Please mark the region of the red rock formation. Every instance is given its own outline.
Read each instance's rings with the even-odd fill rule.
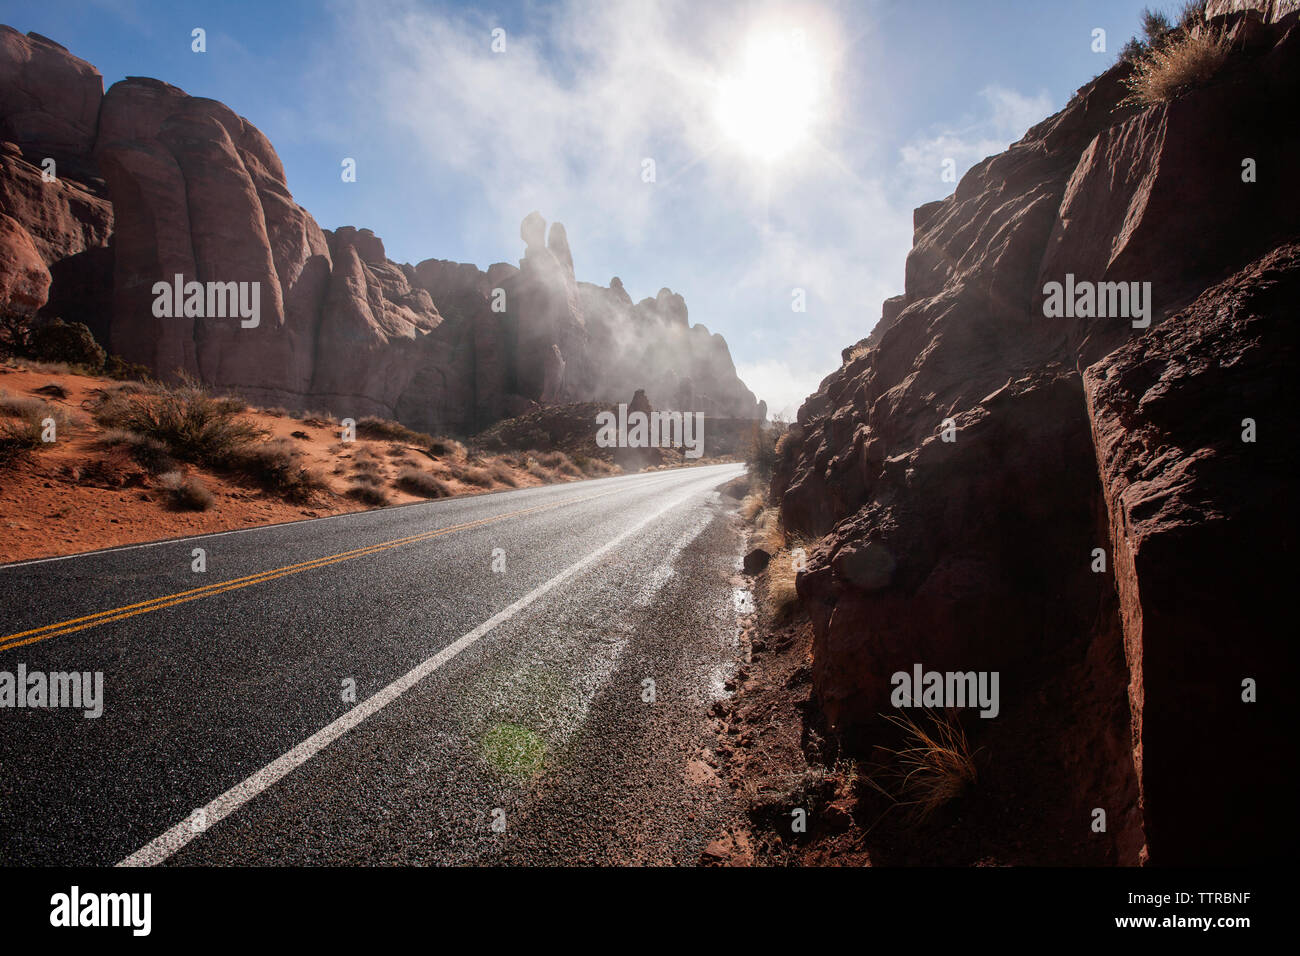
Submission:
[[[1278,423],[1266,447],[1241,443],[1242,418],[1279,415],[1295,338],[1282,311],[1294,295],[1295,247],[1269,252],[1300,233],[1300,186],[1289,172],[1300,141],[1290,117],[1300,92],[1300,13],[1269,11],[1220,20],[1234,38],[1233,56],[1211,84],[1154,107],[1119,106],[1129,66],[1120,64],[1080,90],[1066,108],[966,174],[950,198],[918,208],[904,296],[886,301],[880,323],[806,401],[784,445],[772,488],[788,531],[820,537],[797,587],[815,627],[813,681],[826,718],[843,739],[865,746],[882,736],[878,714],[891,713],[890,675],[921,662],[927,669],[1002,672],[1003,713],[998,720],[965,722],[992,762],[987,788],[1033,809],[1047,838],[1065,843],[1059,860],[1138,862],[1144,851],[1155,863],[1257,859],[1281,852],[1268,835],[1287,791],[1267,755],[1280,749],[1281,716],[1268,703],[1243,704],[1241,680],[1280,671],[1283,579],[1292,573],[1295,504],[1283,487],[1297,464],[1294,434]],[[1069,275],[1091,282],[1151,282],[1151,325],[1136,329],[1129,318],[1047,317],[1044,287]],[[1108,831],[1093,834],[1087,820],[1097,806],[1108,811]],[[1276,173],[1244,181],[1243,159]],[[1104,573],[1095,573],[1097,548],[1106,558]]]
[[[53,279],[46,312],[85,321],[111,350],[166,377],[184,373],[266,404],[329,408],[342,416],[382,415],[430,431],[474,432],[533,403],[612,400],[637,384],[675,397],[683,375],[698,383],[691,399],[715,414],[747,418],[763,412],[737,377],[722,339],[686,325],[685,303],[667,291],[636,311],[621,286],[605,300],[592,301],[577,280],[565,228],[532,212],[520,227],[526,250],[519,269],[499,262],[485,273],[471,265],[428,260],[415,267],[390,262],[374,233],[345,226],[329,235],[292,199],[278,155],[260,131],[223,105],[153,79],[130,77],[103,93],[99,73],[50,41],[5,29],[0,35],[0,132],[16,142],[0,151],[0,207],[35,245]],[[258,283],[261,321],[252,329],[227,316],[154,316],[154,286],[180,275],[184,281]],[[54,149],[70,175],[45,184],[38,162]],[[635,339],[625,334],[637,312],[657,312]],[[13,229],[8,232],[9,255],[16,260],[28,253]],[[25,309],[35,299],[10,283]]]
[[[102,77],[94,67],[74,56],[54,41],[35,33],[24,35],[8,26],[0,25],[0,138],[23,144],[37,157],[51,156],[57,159],[88,155],[95,140],[97,117],[103,92]]]
[[[0,299],[11,311],[33,316],[46,301],[51,280],[48,270],[27,231],[10,216],[0,213]]]
[[[1130,674],[1128,689],[1135,723],[1135,757],[1143,780],[1147,843],[1153,860],[1188,864],[1264,856],[1277,841],[1277,816],[1292,812],[1276,757],[1290,745],[1285,725],[1242,699],[1244,679],[1275,689],[1289,671],[1289,597],[1296,566],[1297,505],[1293,491],[1300,441],[1290,420],[1298,339],[1293,307],[1300,294],[1300,244],[1288,244],[1202,294],[1189,308],[1085,370],[1083,378],[1105,502]],[[1211,767],[1216,756],[1226,757],[1231,766]]]

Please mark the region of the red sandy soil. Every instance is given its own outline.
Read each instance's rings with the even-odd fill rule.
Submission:
[[[207,511],[177,511],[170,506],[157,478],[135,464],[122,449],[105,448],[98,442],[105,430],[95,423],[90,412],[99,394],[116,383],[109,379],[57,371],[42,371],[11,364],[0,366],[0,394],[43,399],[63,409],[71,421],[54,442],[0,468],[0,563],[76,553],[128,544],[312,518],[368,509],[367,505],[345,496],[355,460],[371,452],[378,457],[391,505],[426,500],[397,489],[390,481],[404,465],[415,465],[447,482],[455,496],[510,488],[500,481],[484,488],[462,482],[455,476],[466,460],[456,455],[434,460],[414,446],[395,441],[339,442],[339,427],[251,409],[245,415],[274,437],[289,438],[328,479],[331,490],[305,505],[280,500],[244,478],[184,465],[182,471],[200,478],[216,500]],[[522,455],[483,456],[478,465],[506,464],[519,488],[544,483],[520,466]],[[55,382],[68,392],[64,398],[36,393],[37,389]],[[307,438],[290,437],[296,431]]]

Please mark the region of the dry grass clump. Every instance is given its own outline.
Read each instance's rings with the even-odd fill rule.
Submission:
[[[794,554],[789,551],[782,550],[773,555],[766,568],[766,597],[773,614],[779,616],[793,607],[799,601],[795,581],[800,566]]]
[[[422,447],[429,447],[437,440],[428,434],[415,431],[399,423],[374,416],[367,416],[356,422],[356,429],[358,436],[380,440],[405,442]]]
[[[541,466],[552,473],[577,478],[583,477],[582,471],[569,457],[564,451],[555,450],[536,454],[536,458]]]
[[[0,392],[0,464],[6,464],[16,461],[45,444],[43,438],[47,421],[52,420],[55,425],[55,434],[67,426],[69,420],[64,410],[41,399],[21,397],[12,397]]]
[[[352,469],[355,475],[365,475],[373,477],[380,477],[383,473],[383,465],[382,461],[376,457],[362,456],[359,452],[352,463]]]
[[[193,380],[187,380],[176,386],[159,385],[139,392],[120,390],[108,394],[95,413],[96,420],[105,427],[132,432],[157,440],[178,460],[211,466],[226,466],[249,445],[260,440],[264,434],[254,423],[239,417],[238,402],[214,398]]]
[[[448,497],[452,494],[450,486],[444,481],[430,473],[421,471],[413,466],[401,469],[396,479],[397,486],[405,492],[429,498],[437,498]]]
[[[63,474],[76,484],[109,488],[121,488],[139,472],[127,449],[120,447],[112,447],[103,455],[75,465],[64,466]]]
[[[249,411],[249,407],[247,403],[241,399],[231,396],[220,396],[212,398],[218,410],[231,414],[238,414]]]
[[[307,502],[329,487],[326,480],[318,470],[307,465],[301,452],[288,439],[277,439],[268,442],[242,446],[229,461],[229,466],[256,480],[269,491],[293,502]]]
[[[903,732],[903,745],[899,750],[884,748],[897,759],[897,767],[883,776],[892,779],[893,786],[887,788],[868,778],[868,782],[897,805],[907,809],[915,822],[922,822],[939,809],[965,793],[978,782],[974,757],[963,729],[955,718],[944,714],[927,711],[933,725],[932,729],[924,728],[908,714],[883,716]]]
[[[739,509],[739,513],[742,519],[747,522],[753,522],[762,511],[765,503],[762,495],[754,493],[748,495],[743,499]]]
[[[308,410],[300,413],[296,420],[315,427],[326,427],[340,425],[340,420],[329,410]]]
[[[100,442],[105,448],[120,448],[127,452],[133,460],[150,472],[157,474],[175,470],[175,463],[166,446],[156,439],[133,432],[119,429],[110,429],[101,435]]]
[[[391,499],[386,489],[377,480],[365,475],[361,475],[354,478],[354,482],[347,492],[348,496],[369,505],[376,506],[388,505]]]
[[[622,470],[619,466],[600,458],[583,455],[575,455],[572,459],[573,463],[586,477],[602,477],[621,474]]]
[[[1227,60],[1230,52],[1230,44],[1223,31],[1198,24],[1154,45],[1135,61],[1133,73],[1125,80],[1129,93],[1121,104],[1148,106],[1170,101],[1180,93],[1208,82]]]
[[[10,396],[0,390],[0,415],[25,419],[35,418],[39,420],[47,417],[52,418],[59,424],[65,424],[68,420],[64,410],[40,398]]]
[[[755,546],[762,548],[770,554],[775,555],[787,546],[787,538],[781,522],[779,508],[764,508],[757,517],[754,541]]]
[[[461,443],[452,439],[442,437],[431,439],[426,448],[434,457],[465,457],[467,453],[465,446]]]
[[[193,476],[185,476],[176,470],[163,475],[160,480],[161,487],[167,492],[171,505],[178,510],[191,510],[200,511],[209,509],[214,503],[214,496],[199,479]]]
[[[518,481],[513,472],[504,462],[496,461],[486,468],[492,480],[499,484],[503,484],[511,488],[518,487]]]
[[[106,444],[126,446],[139,463],[154,471],[167,471],[172,459],[240,473],[252,479],[272,493],[293,502],[306,502],[328,487],[322,475],[305,463],[305,456],[287,439],[264,440],[265,432],[254,423],[239,416],[247,407],[240,399],[213,397],[193,379],[185,379],[177,386],[119,387],[108,390],[94,418],[110,430],[102,439]]]
[[[454,473],[456,478],[464,483],[484,488],[491,487],[494,479],[488,469],[472,465],[468,465]]]

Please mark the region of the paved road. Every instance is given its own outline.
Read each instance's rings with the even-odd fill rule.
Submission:
[[[717,466],[605,479],[418,505],[0,567],[0,673],[103,672],[103,716],[88,719],[79,710],[0,707],[0,859],[5,864],[160,864],[693,863],[727,811],[724,789],[696,756],[736,649],[732,587],[739,539],[716,489],[742,466]],[[206,572],[193,571],[195,548],[203,548]]]

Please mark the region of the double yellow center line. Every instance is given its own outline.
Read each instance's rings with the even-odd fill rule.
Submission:
[[[52,638],[207,597],[256,585],[280,578],[382,552],[464,530],[566,504],[574,504],[603,496],[612,492],[546,504],[391,540],[193,589],[167,595],[141,602],[91,614],[0,637],[0,652],[6,651]]]

